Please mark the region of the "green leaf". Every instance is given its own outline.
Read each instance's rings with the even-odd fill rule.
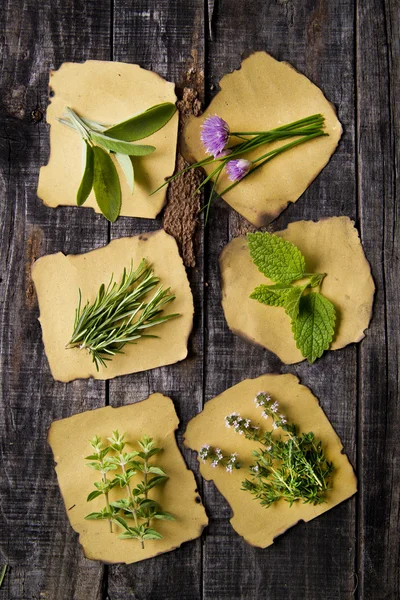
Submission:
[[[139,145],[115,139],[99,133],[91,132],[90,135],[91,140],[106,150],[127,155],[141,156],[145,156],[155,151],[155,147],[150,145]]]
[[[251,258],[260,271],[268,278],[277,283],[288,284],[295,280],[301,279],[304,275],[305,269],[305,259],[297,247],[290,242],[284,240],[278,236],[268,233],[255,232],[247,234],[248,244]]]
[[[293,289],[292,286],[288,286],[283,284],[279,284],[269,285],[261,284],[260,286],[256,287],[250,296],[251,299],[257,300],[261,303],[271,306],[277,306],[281,307],[285,306],[286,299],[289,292]]]
[[[175,520],[174,516],[167,512],[163,511],[155,514],[154,514],[153,518],[161,520]]]
[[[100,520],[106,518],[107,518],[103,513],[99,512],[94,512],[89,514],[84,517],[87,520]]]
[[[284,304],[285,310],[289,317],[294,321],[298,316],[300,308],[300,301],[304,291],[309,286],[307,284],[303,286],[296,286],[292,287],[286,296]]]
[[[115,153],[115,157],[121,167],[123,171],[129,187],[131,194],[133,194],[134,188],[134,169],[132,161],[130,156],[123,154],[119,153]]]
[[[158,467],[154,466],[150,466],[147,470],[148,473],[159,475],[166,476],[166,474],[164,470]]]
[[[94,175],[93,186],[97,203],[102,213],[109,221],[114,222],[119,216],[121,205],[121,190],[118,175],[114,164],[109,154],[99,147],[93,147],[94,157]]]
[[[128,524],[123,518],[119,516],[114,516],[116,517],[113,517],[112,521],[127,531],[131,530],[130,529]]]
[[[336,316],[335,306],[326,298],[318,293],[313,292],[300,298],[300,310],[297,319],[292,322],[292,329],[297,347],[305,357],[312,363],[324,353],[329,347],[334,335]]]
[[[110,135],[115,138],[128,141],[136,141],[148,137],[163,127],[172,117],[176,111],[176,106],[168,102],[154,106],[139,114],[127,120],[113,126],[105,131],[105,135]]]
[[[158,539],[162,539],[162,535],[153,529],[149,529],[142,535],[143,539],[154,539],[154,540]]]
[[[146,487],[148,488],[146,489],[150,489],[162,483],[169,478],[166,476],[156,476],[149,480]]]
[[[311,287],[316,287],[320,285],[325,277],[326,277],[326,273],[319,273],[317,274],[313,274],[310,279],[310,283],[309,281]]]
[[[87,502],[88,502],[96,498],[101,495],[102,495],[102,492],[97,490],[94,490],[89,494],[87,498]]]
[[[93,186],[94,166],[94,157],[93,150],[86,140],[83,141],[84,155],[84,171],[82,179],[77,194],[77,205],[82,206],[87,199],[91,191]]]

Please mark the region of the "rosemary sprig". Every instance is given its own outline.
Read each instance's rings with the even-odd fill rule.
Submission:
[[[279,500],[285,500],[291,507],[295,501],[316,505],[326,502],[326,492],[330,490],[329,479],[334,469],[333,464],[326,459],[321,441],[316,439],[313,432],[299,434],[296,425],[288,422],[285,416],[278,412],[279,407],[278,402],[271,399],[270,395],[264,392],[259,392],[255,399],[256,406],[263,408],[262,417],[272,420],[272,431],[263,432],[248,419],[243,418],[237,413],[232,413],[225,418],[225,425],[250,440],[259,442],[262,447],[252,453],[256,461],[249,468],[251,478],[242,481],[242,489],[251,493],[266,509]],[[211,466],[227,465],[230,457],[223,454],[221,449],[215,449],[205,444],[198,453],[204,462],[208,459],[212,461]],[[275,434],[277,429],[284,431],[284,437]],[[226,468],[227,472],[232,472],[231,468]],[[240,468],[240,464],[236,463],[236,468]]]
[[[160,279],[155,277],[151,267],[144,258],[138,268],[134,271],[132,264],[129,273],[125,268],[120,283],[113,282],[113,275],[106,289],[105,284],[101,285],[95,301],[91,304],[88,300],[82,308],[82,301],[81,290],[79,290],[79,303],[75,313],[74,331],[67,347],[85,349],[90,353],[98,371],[100,365],[107,366],[106,362],[112,359],[114,355],[123,353],[122,348],[127,344],[131,344],[142,338],[157,337],[153,335],[142,333],[147,329],[165,322],[180,315],[174,314],[163,315],[163,308],[176,298],[170,292],[170,288],[164,289],[160,286],[148,301],[144,300],[147,294],[153,291]]]

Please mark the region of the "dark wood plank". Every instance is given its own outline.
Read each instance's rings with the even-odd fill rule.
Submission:
[[[180,96],[185,85],[193,86],[201,97],[203,95],[203,79],[200,73],[203,65],[203,2],[199,0],[180,0],[176,2],[145,0],[132,3],[125,0],[116,0],[114,6],[114,59],[139,64],[158,73],[170,81],[175,81]],[[189,341],[189,355],[186,360],[178,364],[109,381],[109,403],[116,406],[142,399],[155,391],[159,391],[173,398],[181,423],[178,435],[178,441],[188,463],[192,468],[196,462],[189,452],[182,447],[181,435],[187,421],[201,410],[202,402],[203,328],[202,302],[203,292],[203,255],[202,241],[199,234],[197,242],[196,268],[187,270],[195,302],[195,316],[194,329]],[[159,556],[150,561],[128,566],[109,567],[108,594],[111,599],[153,599],[174,600],[180,596],[188,600],[201,598],[201,539],[186,544],[177,551]],[[161,215],[157,220],[119,219],[111,228],[111,239],[163,227]]]
[[[214,11],[215,28],[208,52],[209,73],[206,80],[214,89],[223,74],[239,66],[242,53],[246,54],[253,50],[266,50],[279,60],[287,60],[316,83],[337,106],[346,134],[331,162],[295,205],[291,205],[273,224],[273,230],[285,228],[290,221],[346,214],[356,218],[354,158],[354,92],[353,71],[354,21],[352,7],[342,0],[329,3],[321,1],[295,3],[235,4],[235,11],[230,10],[228,1],[219,1]],[[205,486],[206,505],[212,515],[212,523],[206,539],[204,565],[204,597],[221,599],[248,598],[294,599],[351,598],[354,589],[355,533],[355,499],[347,502],[306,525],[297,526],[275,542],[274,546],[264,551],[247,546],[225,523],[231,511],[211,483]],[[355,461],[356,374],[357,370],[355,346],[328,355],[314,365],[304,364],[287,367],[271,354],[236,337],[227,329],[220,303],[219,275],[217,261],[223,245],[230,239],[249,230],[249,225],[220,201],[211,213],[207,247],[209,268],[207,293],[206,398],[211,397],[247,377],[254,377],[265,372],[290,372],[296,374],[317,396],[340,437],[351,460]]]
[[[400,76],[398,34],[400,23],[398,2],[358,2],[357,70],[359,185],[359,197],[363,243],[370,258],[377,289],[372,326],[367,338],[360,350],[359,423],[359,466],[361,490],[358,500],[359,517],[358,522],[359,555],[358,559],[359,597],[366,600],[393,599],[400,597],[399,571],[399,514],[400,484],[398,431],[400,426],[399,397],[399,345],[400,319],[398,287],[400,278],[399,257],[400,249],[399,226],[399,163],[400,105],[398,99]]]
[[[0,86],[2,90],[0,179],[2,188],[0,224],[3,247],[1,262],[1,365],[2,391],[0,410],[1,451],[0,474],[2,484],[0,490],[1,514],[0,539],[1,545],[0,564],[8,563],[10,568],[0,592],[2,597],[23,600],[42,598],[55,599],[96,600],[102,597],[102,565],[85,559],[76,535],[69,525],[56,481],[51,452],[46,442],[47,430],[52,420],[100,406],[105,403],[105,387],[103,382],[79,381],[66,385],[53,381],[44,355],[36,300],[30,276],[31,263],[41,255],[57,251],[81,252],[107,242],[107,227],[103,218],[88,210],[46,208],[35,196],[39,167],[48,160],[48,129],[42,116],[46,113],[49,68],[57,68],[64,60],[81,61],[87,57],[109,59],[110,0],[84,3],[76,2],[18,0],[12,3],[2,3],[3,13],[0,18],[4,33]]]

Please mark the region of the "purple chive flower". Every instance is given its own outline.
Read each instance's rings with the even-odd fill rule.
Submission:
[[[215,156],[216,157],[222,153],[229,139],[229,126],[224,120],[216,115],[210,116],[203,122],[201,133],[201,140],[207,153]]]
[[[249,171],[252,165],[251,161],[244,159],[236,159],[227,162],[225,167],[229,178],[232,182],[238,181],[244,177]]]

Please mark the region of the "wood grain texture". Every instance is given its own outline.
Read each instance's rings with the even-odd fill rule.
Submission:
[[[96,600],[101,598],[103,565],[85,560],[76,536],[68,525],[52,464],[51,451],[46,442],[47,430],[52,420],[105,404],[105,383],[77,381],[70,387],[53,381],[43,351],[36,299],[30,277],[30,266],[38,256],[57,251],[80,252],[105,243],[108,229],[101,217],[74,209],[49,210],[35,197],[39,168],[48,158],[48,131],[44,120],[40,120],[46,109],[48,94],[48,72],[66,60],[109,57],[109,1],[102,1],[79,7],[78,3],[21,1],[3,4],[2,22],[5,38],[0,77],[2,93],[1,175],[2,197],[0,218],[2,246],[1,279],[1,356],[2,400],[0,407],[1,439],[1,524],[0,529],[1,551],[0,563],[9,562],[10,570],[0,591],[2,597],[17,600],[72,598],[76,600]]]
[[[368,600],[400,598],[399,566],[400,558],[399,546],[400,482],[398,431],[400,422],[399,397],[399,343],[400,321],[398,286],[400,279],[399,256],[400,250],[399,227],[399,162],[400,106],[397,92],[400,82],[400,56],[398,38],[400,23],[398,7],[395,2],[358,2],[357,19],[357,102],[358,124],[357,128],[360,218],[363,244],[370,259],[377,290],[373,322],[365,344],[361,344],[359,359],[358,464],[361,485],[358,501],[358,531],[359,553],[358,557],[359,597]]]
[[[298,3],[237,4],[234,13],[228,9],[228,1],[220,1],[214,11],[214,40],[209,47],[209,79],[215,89],[221,76],[240,65],[241,53],[246,54],[252,50],[265,49],[279,60],[286,60],[320,86],[330,100],[336,104],[347,134],[328,165],[296,204],[291,206],[273,223],[272,228],[277,230],[298,219],[313,219],[344,214],[356,217],[356,205],[354,157],[354,101],[353,62],[354,28],[352,7],[346,2],[327,3],[323,1]],[[225,568],[232,549],[219,534],[231,512],[210,483],[205,488],[206,505],[214,522],[209,530],[204,558],[204,580],[205,598],[300,598],[351,598],[355,585],[355,499],[350,500],[311,523],[296,527],[276,541],[274,546],[262,552],[236,541],[234,547],[234,560],[240,567],[240,585],[233,589],[231,570]],[[275,356],[234,336],[227,328],[221,308],[217,260],[223,245],[231,238],[246,231],[246,222],[220,201],[211,215],[209,233],[209,264],[206,326],[208,330],[206,349],[206,398],[211,397],[247,377],[253,377],[266,372],[292,372],[319,397],[325,411],[343,442],[351,461],[355,463],[356,409],[356,348],[351,346],[337,353],[329,353],[314,365],[304,364],[285,368]],[[329,556],[335,560],[327,559],[327,540],[329,536]],[[337,72],[344,73],[338,82]],[[243,578],[244,573],[251,573],[251,577]]]
[[[126,0],[114,0],[114,47],[113,58],[120,61],[137,63],[144,68],[151,69],[167,79],[176,82],[178,95],[188,85],[194,88],[199,96],[203,97],[203,79],[200,66],[204,62],[203,33],[204,24],[203,2],[198,0],[180,0],[176,2],[149,0],[132,3]],[[198,254],[196,258],[197,268],[187,270],[195,304],[194,328],[190,338],[188,359],[172,366],[110,381],[109,386],[109,403],[115,406],[142,399],[154,391],[161,391],[172,398],[182,424],[178,431],[178,442],[188,464],[193,467],[196,461],[180,442],[185,423],[202,409],[203,351],[203,331],[202,304],[203,274],[202,241],[200,237],[197,242]],[[109,567],[107,589],[110,600],[159,598],[173,600],[183,593],[186,600],[196,600],[201,597],[201,561],[202,543],[200,539],[185,545],[176,551],[156,557],[149,565],[148,561],[128,566]],[[156,221],[121,219],[111,226],[111,239],[140,232],[162,227],[162,221],[160,216]]]
[[[0,564],[9,563],[10,569],[0,590],[0,597],[12,600],[235,600],[328,599],[391,600],[399,597],[399,528],[398,378],[400,315],[398,297],[399,265],[398,142],[400,126],[398,97],[400,53],[397,38],[400,24],[396,0],[335,1],[319,0],[264,2],[230,0],[134,0],[17,0],[2,3],[0,126],[0,237],[3,243],[0,259],[0,359],[1,381],[0,422]],[[48,132],[44,117],[47,101],[48,70],[68,60],[102,59],[135,62],[177,83],[178,96],[186,86],[194,89],[201,100],[210,100],[222,75],[240,65],[241,57],[254,50],[266,50],[279,60],[287,60],[318,85],[336,105],[345,133],[333,159],[296,204],[289,207],[272,225],[272,230],[284,229],[290,221],[344,214],[356,219],[377,286],[373,323],[362,344],[329,354],[314,365],[283,366],[275,356],[234,336],[226,326],[220,303],[218,256],[229,239],[251,228],[221,201],[214,203],[208,229],[198,231],[195,242],[197,268],[188,270],[197,312],[187,360],[174,366],[104,382],[77,381],[67,385],[52,381],[43,351],[36,299],[30,277],[30,265],[37,257],[53,251],[82,252],[107,243],[110,239],[161,228],[162,220],[121,219],[110,227],[100,215],[74,208],[47,209],[36,197],[38,170],[48,157]],[[211,483],[198,481],[211,522],[202,539],[183,545],[179,550],[139,564],[107,567],[86,559],[64,513],[46,437],[50,421],[108,403],[117,406],[142,399],[155,390],[173,397],[181,422],[178,443],[187,421],[201,409],[202,403],[233,384],[265,372],[292,372],[314,391],[358,471],[360,494],[308,524],[300,523],[264,551],[247,546],[229,525],[230,508]],[[196,469],[195,455],[183,449],[188,464]]]

